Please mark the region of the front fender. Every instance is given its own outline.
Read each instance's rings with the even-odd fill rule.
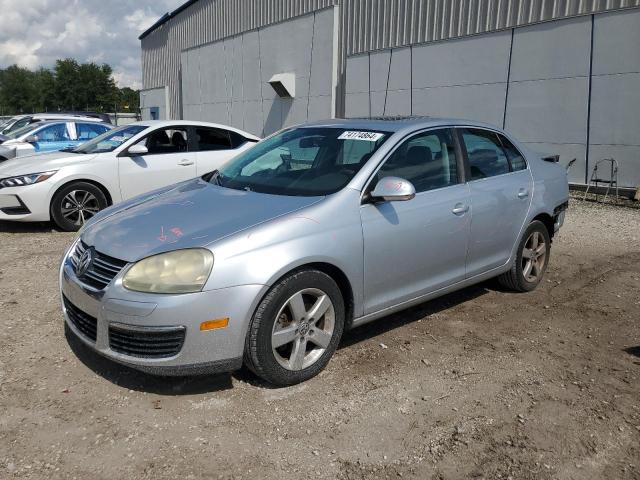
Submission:
[[[359,213],[359,192],[352,191],[341,198],[329,199],[307,208],[244,231],[208,246],[214,254],[214,267],[205,289],[216,289],[247,284],[255,284],[271,286],[288,273],[305,265],[316,263],[328,264],[340,270],[349,282],[353,293],[355,314],[361,314],[363,302],[363,247],[361,223]],[[341,215],[336,219],[335,211],[340,211]],[[341,209],[335,204],[344,202]]]

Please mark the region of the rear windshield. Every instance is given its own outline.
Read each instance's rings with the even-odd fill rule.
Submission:
[[[338,191],[345,187],[355,175],[388,138],[390,134],[386,132],[327,127],[304,127],[287,130],[259,143],[236,157],[224,166],[211,181],[228,188],[280,195],[299,196],[324,196]]]

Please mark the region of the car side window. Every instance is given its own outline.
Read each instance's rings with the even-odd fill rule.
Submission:
[[[378,172],[376,182],[385,177],[394,176],[410,181],[414,186],[417,193],[453,185],[459,183],[456,152],[452,133],[449,128],[421,133],[412,137],[399,146],[391,156],[387,159]]]
[[[462,129],[462,137],[467,151],[467,155],[470,167],[471,180],[476,180],[495,176],[505,174],[510,172],[509,160],[497,136],[494,132],[477,129]]]
[[[105,132],[108,128],[102,125],[97,124],[81,123],[76,123],[76,129],[79,141],[86,141],[92,139]]]
[[[141,143],[147,147],[149,155],[162,154],[168,154],[179,153],[188,151],[188,129],[172,127],[161,129],[157,129],[147,136]]]
[[[66,124],[62,123],[60,124],[56,124],[43,128],[35,134],[38,142],[56,142],[67,141],[71,140],[67,131]]]
[[[504,136],[498,134],[498,137],[509,159],[511,165],[512,171],[516,171],[525,170],[527,167],[526,161],[522,155],[516,147]]]
[[[199,127],[195,129],[196,140],[197,144],[197,151],[212,151],[233,149],[229,132],[225,130],[220,129]]]

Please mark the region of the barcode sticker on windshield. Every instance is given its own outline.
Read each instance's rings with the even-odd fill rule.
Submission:
[[[340,140],[358,140],[375,142],[384,136],[384,134],[375,132],[357,131],[345,131],[337,138]]]

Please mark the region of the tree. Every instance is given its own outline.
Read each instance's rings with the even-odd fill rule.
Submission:
[[[35,109],[41,111],[50,111],[56,109],[55,86],[55,76],[51,71],[44,68],[41,68],[33,73],[33,94]]]
[[[74,59],[65,59],[63,60],[57,60],[54,70],[55,74],[55,94],[57,102],[61,108],[74,110],[81,107],[79,95],[81,82],[79,76],[79,65]]]
[[[139,92],[130,88],[119,89],[114,81],[112,68],[106,64],[99,65],[92,62],[79,64],[76,60],[68,58],[57,61],[53,70],[42,68],[32,71],[14,65],[0,71],[0,114],[32,113],[48,111],[77,110],[111,112],[115,108],[121,111],[137,112],[139,104]]]
[[[15,64],[2,71],[0,78],[0,104],[4,108],[11,112],[21,113],[26,111],[30,111],[34,108],[33,101],[33,73],[26,69],[19,67]]]

